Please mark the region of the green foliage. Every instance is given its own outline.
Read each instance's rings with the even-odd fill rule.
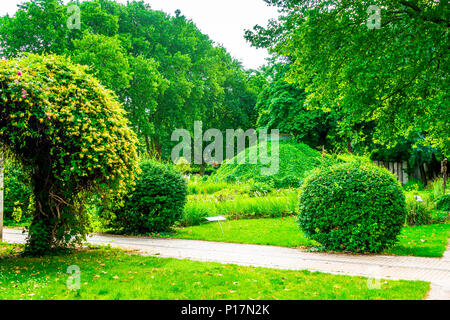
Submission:
[[[297,140],[302,142],[314,148],[325,146],[327,149],[332,147],[341,140],[337,135],[337,124],[338,118],[335,112],[328,109],[324,110],[320,109],[309,108],[305,102],[307,93],[295,84],[288,83],[286,77],[291,65],[276,63],[266,71],[266,77],[270,79],[264,88],[258,96],[257,107],[259,115],[258,122],[258,127],[270,129],[279,129],[281,134],[289,134]]]
[[[238,182],[238,178],[234,174],[230,174],[226,176],[225,180],[227,184],[233,184]],[[215,181],[220,181],[219,178],[214,177]],[[218,173],[218,176],[222,175],[220,174],[222,173]],[[221,171],[227,170],[225,169]]]
[[[190,180],[188,184],[188,194],[192,195],[203,194],[213,194],[219,191],[226,189],[232,189],[236,186],[234,185],[229,185],[228,183],[224,182],[212,182],[204,181],[197,179],[195,180]]]
[[[94,34],[87,34],[81,39],[73,40],[74,48],[72,55],[72,60],[76,63],[91,67],[90,72],[94,73],[98,80],[108,88],[115,91],[118,94],[130,85],[131,78],[130,71],[130,66],[126,55],[126,51],[122,46],[120,40],[116,37],[110,37]]]
[[[22,52],[31,52],[39,54],[48,53],[48,48],[52,48],[52,53],[57,54],[63,54],[66,50],[67,44],[71,44],[74,35],[81,36],[81,33],[76,29],[72,34],[66,26],[69,15],[65,6],[62,6],[60,0],[35,0],[22,3],[18,6],[18,10],[14,16],[7,15],[0,18],[0,39],[3,44],[1,50],[3,56],[10,58],[15,57]]]
[[[273,188],[268,184],[260,182],[253,182],[255,183],[251,184],[250,190],[249,190],[252,195],[259,196],[259,197],[264,196],[271,193],[273,190]]]
[[[256,46],[269,48],[273,53],[293,63],[288,79],[308,92],[306,103],[314,107],[329,106],[342,114],[344,118],[340,123],[343,132],[357,122],[372,121],[376,124],[375,142],[394,145],[397,137],[412,138],[418,133],[426,132],[425,143],[439,148],[447,155],[450,151],[450,137],[448,133],[450,111],[448,107],[449,91],[448,68],[449,64],[448,45],[448,1],[399,1],[395,0],[353,1],[334,1],[322,0],[316,1],[266,0],[270,5],[278,6],[282,13],[277,21],[271,21],[267,28],[255,26],[254,31],[246,31],[246,38]],[[381,9],[381,28],[369,28],[367,24],[370,16],[368,9],[371,4]]]
[[[278,179],[274,179],[273,182],[274,188],[279,189],[296,188],[300,188],[303,183],[303,180],[293,175],[288,175]]]
[[[244,219],[267,218],[276,218],[289,216],[295,214],[297,210],[297,193],[293,193],[287,196],[270,196],[246,198],[241,198],[231,201],[226,201],[218,204],[218,210],[222,215],[226,215],[231,219]]]
[[[32,195],[33,191],[31,187],[31,180],[29,175],[20,164],[14,161],[10,161],[6,160],[4,171],[4,213],[5,223],[7,224],[13,221],[17,223],[23,222],[30,219],[32,217],[33,207],[33,199]]]
[[[146,161],[141,164],[141,172],[137,178],[135,188],[124,200],[124,205],[113,210],[114,216],[110,224],[115,231],[126,234],[145,234],[149,233],[170,231],[170,228],[181,218],[184,207],[186,203],[187,189],[186,183],[182,175],[170,166],[154,161]]]
[[[241,64],[230,56],[223,47],[218,47],[188,19],[179,13],[174,16],[151,9],[150,5],[141,1],[132,1],[122,4],[109,0],[77,1],[81,14],[81,30],[71,30],[65,26],[69,16],[66,5],[58,0],[29,0],[19,8],[15,15],[0,17],[0,54],[11,59],[22,52],[49,53],[65,54],[72,57],[74,61],[91,66],[89,72],[96,75],[103,85],[115,92],[127,111],[127,115],[140,140],[140,151],[168,158],[173,145],[170,141],[171,134],[175,128],[192,129],[193,120],[202,120],[206,126],[220,129],[252,127],[256,119],[255,107],[257,91],[252,83],[252,75],[244,71]]]
[[[321,167],[327,167],[332,166],[337,164],[350,163],[363,163],[369,165],[373,164],[371,160],[366,156],[360,156],[349,153],[334,153],[332,154],[328,154],[324,157],[321,158],[320,168]]]
[[[220,197],[223,195],[246,195],[250,197],[258,197],[272,193],[274,190],[272,186],[268,184],[261,182],[256,182],[252,179],[244,183],[229,183],[222,181],[215,182],[211,181],[205,181],[197,179],[191,177],[191,179],[188,184],[188,195],[213,195],[216,197]]]
[[[297,187],[302,179],[314,168],[320,164],[320,154],[316,151],[304,144],[291,142],[280,141],[279,146],[279,154],[274,156],[279,156],[279,169],[276,174],[267,176],[262,174],[262,168],[268,168],[267,164],[262,164],[258,158],[258,164],[250,164],[249,155],[252,152],[260,152],[261,144],[253,146],[245,150],[245,156],[246,161],[245,165],[239,165],[238,159],[244,154],[237,155],[234,159],[225,161],[223,165],[209,178],[213,181],[225,181],[229,183],[238,181],[243,182],[253,179],[258,182],[263,182],[273,186],[285,188],[290,187]],[[271,150],[270,141],[267,145],[267,150]],[[235,164],[232,163],[234,160]]]
[[[176,162],[175,167],[175,168],[183,174],[188,174],[191,170],[190,162],[186,159],[187,158],[182,157]]]
[[[437,201],[441,196],[445,195],[444,193],[443,186],[443,182],[442,177],[439,177],[432,181],[426,188],[427,192],[428,191],[430,198],[430,200],[435,201]]]
[[[406,184],[402,187],[407,191],[419,191],[424,189],[425,188],[424,184],[421,180],[414,178],[410,178]]]
[[[28,54],[16,59],[0,61],[0,143],[4,144],[18,159],[31,174],[36,209],[34,212],[27,249],[30,254],[42,254],[49,250],[59,247],[66,247],[82,240],[87,231],[86,218],[82,208],[83,196],[95,191],[120,196],[125,192],[128,184],[133,181],[137,165],[136,138],[134,133],[129,129],[123,108],[117,101],[114,94],[105,88],[94,78],[86,73],[86,68],[72,63],[68,58],[51,55],[42,55]]]
[[[406,211],[405,197],[398,181],[386,170],[365,162],[349,162],[315,170],[305,181],[300,195],[299,220],[300,226],[307,236],[320,243],[328,250],[360,252],[377,252],[394,245],[405,221]]]
[[[438,199],[436,203],[436,207],[438,210],[449,211],[450,211],[450,194],[446,194]]]
[[[208,201],[188,201],[184,209],[183,213],[182,218],[179,225],[185,227],[199,225],[205,222],[205,217],[211,217],[218,216],[217,208],[216,208],[215,204]]]
[[[234,192],[221,192],[206,196],[200,196],[190,197],[181,221],[181,226],[190,226],[199,224],[205,222],[204,217],[223,215],[230,219],[245,219],[266,218],[283,217],[293,215],[297,212],[297,192],[290,192],[286,194],[264,194],[254,190],[255,189],[249,189],[253,196],[246,194],[241,194]]]

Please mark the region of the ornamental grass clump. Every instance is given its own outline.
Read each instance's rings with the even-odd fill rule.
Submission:
[[[328,250],[337,251],[364,252],[377,253],[395,244],[405,222],[406,212],[405,198],[400,184],[390,172],[367,162],[353,161],[315,170],[305,181],[300,193],[299,214],[299,225],[308,237],[318,242]]]

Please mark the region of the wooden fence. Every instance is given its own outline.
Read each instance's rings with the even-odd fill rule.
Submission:
[[[402,162],[392,162],[378,161],[374,161],[375,164],[381,167],[385,168],[395,175],[397,178],[403,185],[407,183],[409,179],[409,175],[407,173],[408,166],[406,161]]]

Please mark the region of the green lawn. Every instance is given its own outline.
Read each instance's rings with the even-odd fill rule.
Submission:
[[[85,251],[70,255],[33,258],[12,257],[14,251],[10,245],[7,249],[0,244],[0,280],[0,299],[93,299],[97,300],[110,299],[138,299],[173,300],[218,299],[222,300],[237,299],[271,300],[276,299],[371,299],[423,299],[430,288],[428,283],[416,281],[381,281],[381,289],[368,289],[367,278],[324,274],[319,272],[277,270],[226,265],[132,255],[123,251],[104,248]],[[70,291],[66,285],[68,277],[66,270],[69,265],[76,265],[80,267],[81,287],[80,291]]]
[[[177,229],[176,233],[170,237],[177,238],[240,243],[282,246],[291,247],[306,247],[317,244],[313,241],[306,238],[299,228],[293,217],[289,217],[281,219],[234,220],[222,223],[222,225],[225,235],[223,236],[218,223],[212,223],[199,226]],[[433,225],[413,227],[405,227],[396,246],[386,252],[386,254],[405,255],[428,257],[441,257],[446,249],[450,235],[450,224]]]
[[[398,255],[408,255],[424,257],[442,257],[448,244],[450,235],[450,224],[435,224],[437,225],[432,225],[412,227],[405,227],[402,233],[399,237],[399,243],[387,252]]]

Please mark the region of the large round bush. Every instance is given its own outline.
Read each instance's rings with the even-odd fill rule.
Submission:
[[[186,203],[187,191],[187,185],[181,174],[173,168],[167,165],[153,161],[146,161],[141,164],[142,171],[137,178],[135,189],[125,200],[124,204],[121,208],[114,211],[115,217],[112,222],[113,228],[122,233],[129,234],[140,234],[169,231],[176,221],[181,219],[183,210]]]
[[[349,162],[315,170],[306,180],[301,189],[299,211],[299,222],[300,226],[307,236],[320,243],[329,250],[359,252],[379,252],[395,243],[405,221],[406,213],[405,197],[402,191],[400,183],[387,170],[366,162]]]

